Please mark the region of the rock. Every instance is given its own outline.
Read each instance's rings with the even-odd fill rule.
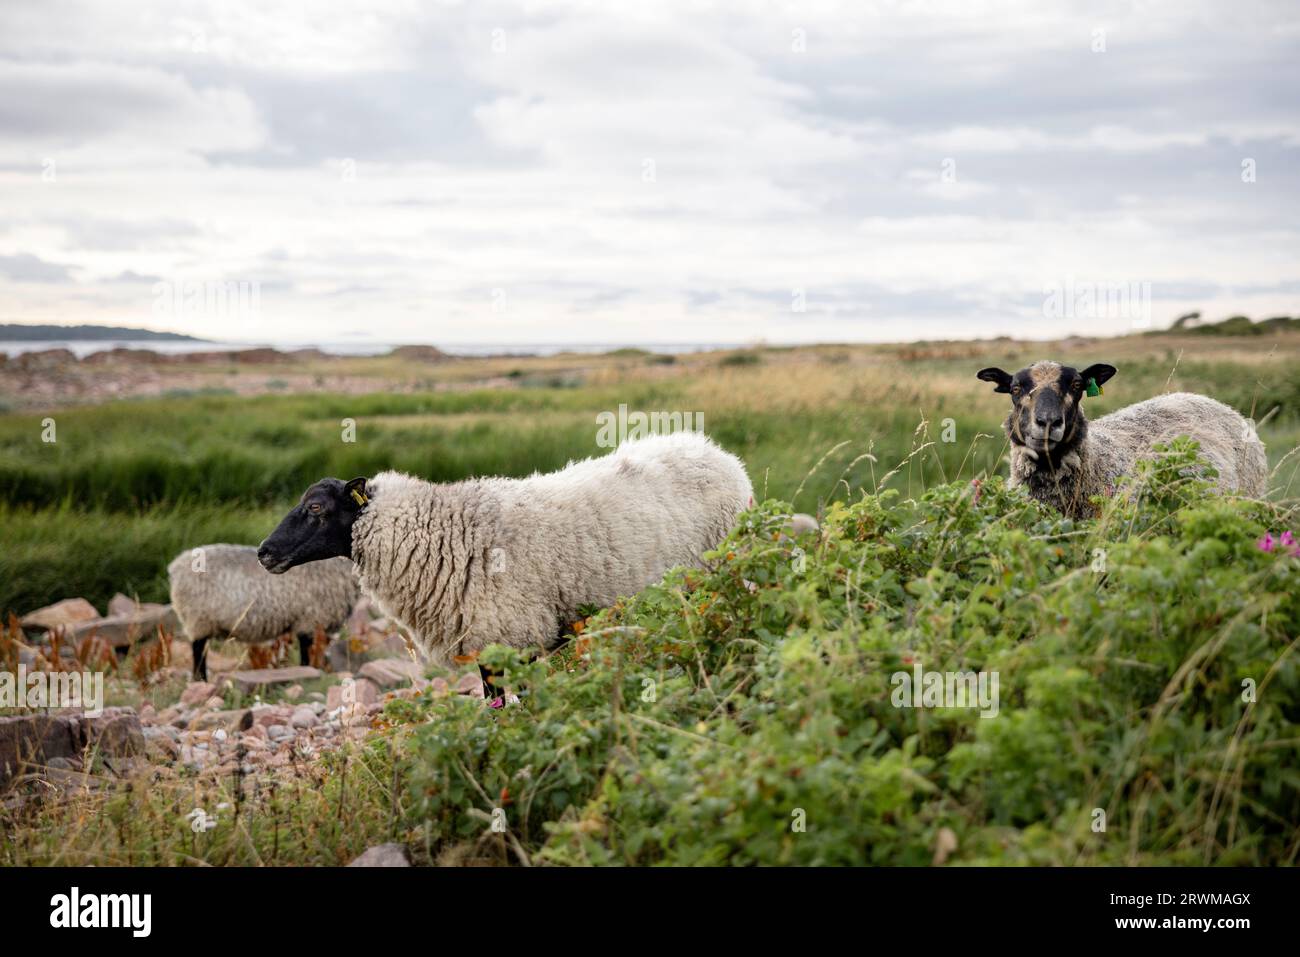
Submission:
[[[265,728],[277,724],[286,724],[290,720],[293,710],[285,706],[264,706],[254,709],[254,724]]]
[[[64,637],[73,641],[78,641],[93,634],[114,647],[127,647],[139,640],[152,638],[160,626],[167,632],[176,632],[180,627],[179,620],[170,605],[159,605],[150,607],[142,607],[131,613],[95,619],[65,626],[62,631]]]
[[[132,708],[105,708],[102,714],[92,717],[82,715],[79,719],[84,747],[93,747],[106,756],[115,757],[124,757],[143,754],[145,750],[143,730],[138,716]]]
[[[23,766],[29,764],[46,764],[54,758],[79,758],[83,749],[92,748],[104,756],[121,757],[142,754],[146,748],[143,730],[138,717],[132,708],[106,708],[99,716],[68,714],[37,714],[0,717],[0,783],[11,777]]]
[[[423,676],[423,667],[410,659],[385,658],[368,662],[362,666],[359,672],[360,676],[372,680],[381,689],[385,690],[406,684]]]
[[[480,674],[471,672],[461,676],[454,688],[456,694],[466,694],[476,698],[486,698],[485,689]]]
[[[70,350],[63,347],[26,352],[16,357],[11,361],[22,371],[55,371],[77,363],[76,355]]]
[[[181,754],[178,742],[169,735],[166,728],[147,726],[144,731],[147,753],[156,758],[167,760],[174,760]]]
[[[98,611],[89,602],[82,598],[70,598],[36,610],[20,618],[20,626],[24,628],[48,630],[52,630],[100,618]]]
[[[362,595],[358,600],[347,620],[345,627],[349,635],[359,636],[369,628],[372,616],[370,599],[366,596]]]
[[[292,728],[281,724],[276,724],[270,726],[266,729],[268,736],[273,742],[280,743],[291,739],[295,737],[295,733]]]
[[[369,848],[362,854],[348,864],[349,867],[411,867],[404,846],[396,843],[388,843]]]
[[[303,696],[303,689],[301,685],[294,684],[285,689],[282,696],[289,701],[296,701]]]
[[[118,592],[110,600],[107,607],[107,615],[111,617],[134,613],[137,609],[139,604],[136,600]]]
[[[18,773],[20,769],[30,764],[43,764],[56,757],[73,757],[78,751],[78,730],[75,716],[35,714],[0,718],[0,784]]]
[[[178,703],[183,707],[195,707],[206,701],[215,694],[217,690],[215,684],[207,682],[191,682],[182,693]]]
[[[377,702],[379,695],[379,689],[375,682],[362,678],[332,686],[327,689],[327,696],[325,704],[326,710],[332,711],[343,706],[352,704],[364,706]],[[349,701],[348,688],[352,689]]]
[[[309,707],[304,706],[296,709],[293,713],[290,723],[292,727],[302,729],[309,729],[314,727],[318,724],[318,720],[313,710]]]
[[[220,729],[227,731],[238,730],[247,720],[251,726],[251,711],[247,709],[231,709],[206,712],[197,716],[190,726],[195,730],[202,731]]]
[[[244,694],[250,694],[265,688],[318,679],[323,673],[317,669],[305,666],[295,666],[283,668],[262,669],[230,672],[225,678]]]

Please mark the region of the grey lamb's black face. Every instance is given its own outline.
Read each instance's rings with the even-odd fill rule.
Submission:
[[[1094,394],[1117,372],[1113,366],[1102,364],[1091,365],[1081,371],[1052,361],[1040,361],[1011,375],[996,367],[985,368],[976,374],[979,379],[995,383],[995,392],[1010,393],[1013,410],[1008,420],[1011,439],[1018,444],[1049,452],[1077,441],[1081,419],[1080,412],[1083,400],[1088,394]]]
[[[300,501],[261,544],[258,550],[258,561],[270,572],[280,575],[296,565],[337,557],[351,557],[351,535],[353,523],[369,500],[364,477],[346,483],[334,478],[325,478],[314,484],[305,492]]]

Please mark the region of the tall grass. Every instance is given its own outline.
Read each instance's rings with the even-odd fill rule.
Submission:
[[[597,414],[619,408],[691,412],[703,417],[705,431],[744,459],[760,497],[788,498],[801,510],[815,511],[826,502],[893,487],[912,497],[936,483],[998,470],[1006,447],[1000,429],[1006,402],[972,377],[978,365],[996,361],[1013,368],[1036,357],[1020,344],[974,360],[968,343],[954,353],[923,351],[901,360],[887,348],[866,353],[848,348],[767,351],[761,363],[719,365],[717,360],[686,360],[670,368],[638,362],[603,369],[584,387],[484,389],[403,394],[238,396],[209,394],[122,401],[54,412],[0,413],[0,611],[20,611],[78,593],[100,604],[117,590],[136,590],[145,600],[165,597],[165,564],[181,549],[213,541],[258,542],[309,484],[326,475],[347,478],[393,468],[441,482],[479,475],[522,476],[606,451],[596,446]],[[1167,388],[1203,390],[1258,418],[1273,412],[1262,432],[1274,464],[1300,442],[1300,361],[1288,356],[1223,357],[1213,349],[1191,357],[1148,347],[1146,353],[1125,357],[1122,374],[1089,409],[1094,417]],[[1300,494],[1298,455],[1275,476],[1279,496]],[[55,442],[43,442],[46,415],[55,418]],[[345,441],[346,422],[355,423],[355,441]]]

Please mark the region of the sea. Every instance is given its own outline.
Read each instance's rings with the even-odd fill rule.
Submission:
[[[382,355],[401,345],[432,345],[451,355],[470,356],[547,356],[565,352],[588,354],[597,354],[625,348],[637,348],[656,353],[677,354],[747,347],[754,343],[659,343],[630,345],[625,344],[577,343],[430,343],[351,341],[321,342],[223,342],[176,340],[42,340],[38,341],[0,341],[0,353],[12,357],[25,353],[53,349],[68,349],[79,359],[96,352],[120,348],[147,350],[162,354],[181,354],[193,352],[234,351],[257,348],[272,348],[282,351],[310,348],[338,356],[367,356]]]

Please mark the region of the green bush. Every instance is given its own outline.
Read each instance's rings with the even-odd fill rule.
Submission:
[[[1195,447],[1182,442],[1146,468],[1092,520],[1076,524],[1047,511],[998,479],[941,485],[910,501],[891,491],[827,509],[820,532],[792,541],[784,533],[789,506],[771,501],[755,509],[702,570],[682,571],[591,619],[578,642],[535,662],[500,647],[481,656],[525,692],[520,704],[494,710],[464,698],[392,706],[394,720],[413,722],[401,759],[411,828],[429,848],[482,839],[496,807],[509,825],[502,854],[561,864],[930,864],[942,828],[956,836],[955,863],[1281,864],[1293,861],[1300,808],[1297,719],[1300,560],[1279,549],[1266,553],[1255,542],[1285,517],[1268,504],[1208,496],[1192,473]],[[893,705],[894,677],[919,665],[927,671],[997,673],[997,715],[968,708],[904,708]]]

